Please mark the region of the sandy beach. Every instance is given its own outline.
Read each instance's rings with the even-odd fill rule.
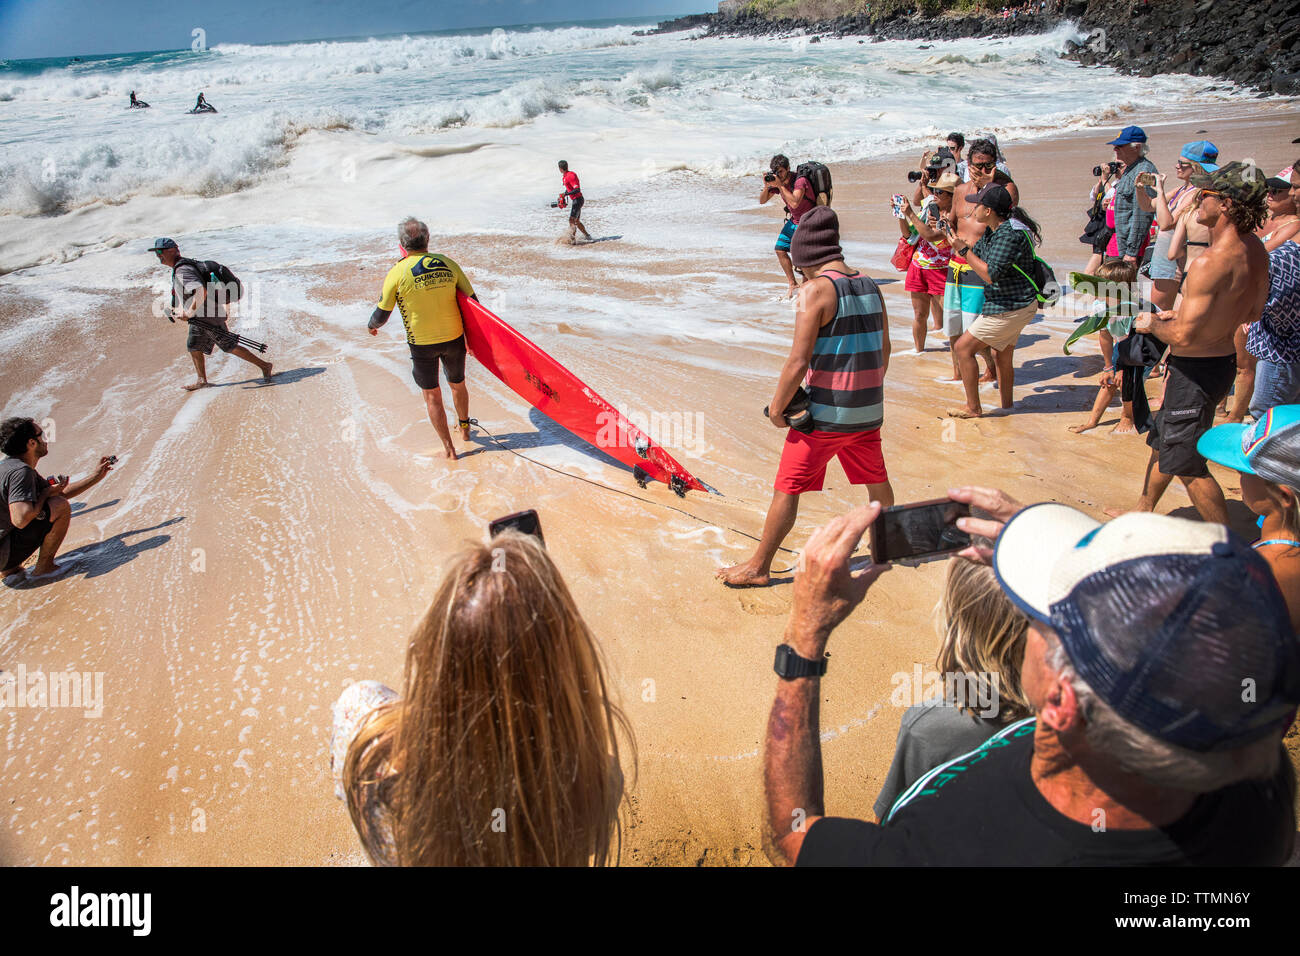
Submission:
[[[306,298],[277,298],[274,272],[247,271],[263,288],[264,321],[240,329],[267,342],[280,376],[268,387],[235,358],[210,361],[213,388],[189,395],[178,388],[193,377],[180,329],[152,317],[149,285],[161,272],[143,252],[133,294],[85,283],[64,290],[121,327],[121,335],[86,337],[68,322],[52,326],[35,347],[0,354],[6,394],[46,394],[46,404],[22,412],[52,423],[55,440],[43,471],[84,474],[101,453],[119,456],[117,471],[78,502],[64,552],[81,560],[68,579],[40,588],[1,591],[0,670],[102,672],[102,716],[54,707],[0,710],[0,863],[117,865],[354,864],[366,862],[329,774],[329,706],[348,682],[373,677],[400,688],[407,635],[430,602],[446,559],[501,514],[536,507],[551,552],[603,647],[613,686],[633,725],[639,758],[624,821],[623,865],[761,865],[762,738],[775,683],[771,662],[790,604],[789,573],[769,588],[733,592],[713,580],[715,568],[747,558],[763,521],[783,437],[763,416],[794,325],[772,249],[780,208],[757,206],[758,177],[718,184],[670,171],[646,183],[666,196],[662,218],[688,232],[694,216],[723,210],[733,223],[726,248],[677,250],[639,243],[634,219],[593,198],[584,217],[595,235],[622,238],[585,247],[557,245],[562,219],[532,237],[439,235],[434,244],[462,264],[483,301],[613,403],[672,424],[659,438],[687,468],[722,494],[678,499],[662,484],[639,490],[628,471],[556,427],[470,361],[471,414],[483,424],[454,465],[439,459],[396,322],[371,341],[363,328],[394,250],[388,231],[336,262],[302,256],[315,279]],[[1028,326],[1018,345],[1015,413],[958,423],[943,414],[962,397],[938,332],[924,355],[909,357],[911,305],[888,258],[899,235],[888,204],[915,158],[895,156],[833,168],[847,261],[884,282],[894,353],[886,380],[885,456],[898,503],[934,498],[963,483],[1002,488],[1024,502],[1059,500],[1094,514],[1136,502],[1148,450],[1140,438],[1109,436],[1118,406],[1084,436],[1065,430],[1087,416],[1101,364],[1094,338],[1066,357],[1060,348],[1074,321],[1056,307]],[[867,818],[889,765],[902,708],[892,703],[893,675],[933,664],[943,561],[890,569],[832,639],[822,710],[827,813]],[[1045,228],[1044,255],[1062,279],[1089,257],[1081,243],[1092,166],[1111,157],[1106,141],[1129,122],[1148,129],[1154,162],[1167,173],[1182,143],[1210,138],[1227,158],[1251,157],[1270,174],[1295,159],[1300,110],[1294,101],[1272,100],[1157,115],[1118,114],[1097,130],[1030,143],[1002,142],[1025,207]],[[832,464],[824,493],[807,495],[787,548],[798,548],[816,526],[866,499]],[[538,287],[565,289],[568,312],[526,290],[494,295],[494,277],[533,275]],[[14,285],[0,283],[0,330],[32,318],[33,301]],[[1238,533],[1254,536],[1234,474],[1216,467]],[[1176,482],[1158,510],[1194,517],[1187,495]],[[710,302],[749,301],[746,321],[715,317]],[[52,380],[44,369],[76,355],[80,374]],[[636,321],[641,307],[680,316],[673,324]],[[1300,738],[1292,727],[1287,752],[1300,768]],[[626,308],[613,319],[603,308],[613,298]],[[439,232],[435,208],[417,211]]]

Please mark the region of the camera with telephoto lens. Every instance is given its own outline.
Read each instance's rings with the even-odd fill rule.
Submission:
[[[1109,161],[1105,167],[1098,165],[1093,168],[1092,175],[1100,177],[1103,173],[1103,168],[1107,169],[1110,175],[1116,174],[1119,170],[1121,164],[1117,161]]]
[[[923,172],[914,170],[908,172],[908,181],[914,183],[924,179],[926,183],[933,183],[945,169],[956,168],[955,158],[950,148],[943,146],[938,149],[927,165]]]
[[[775,182],[777,178],[775,174],[771,172],[764,173],[764,181],[768,183]]]

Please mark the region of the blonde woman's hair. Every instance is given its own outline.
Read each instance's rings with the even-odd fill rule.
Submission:
[[[349,810],[364,846],[376,862],[406,865],[602,865],[617,861],[622,836],[617,815],[624,791],[618,748],[622,734],[635,767],[635,746],[626,717],[609,696],[600,650],[552,560],[536,538],[510,531],[460,554],[449,566],[430,608],[412,636],[407,653],[404,697],[378,710],[350,746],[343,775]]]
[[[938,608],[942,641],[935,667],[942,674],[964,674],[979,684],[979,698],[998,701],[997,720],[1005,724],[1030,716],[1033,712],[1021,686],[1020,674],[1029,619],[1012,604],[999,585],[990,567],[954,557],[949,562],[944,594]],[[969,704],[975,695],[967,694],[965,700],[957,702],[964,712],[975,714],[979,712]],[[987,686],[991,683],[986,675],[996,675],[996,686]]]

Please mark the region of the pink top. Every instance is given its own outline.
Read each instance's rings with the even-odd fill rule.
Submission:
[[[800,177],[795,180],[791,193],[796,192],[800,189],[804,190],[803,198],[795,209],[791,210],[789,206],[785,207],[795,225],[799,223],[801,216],[810,210],[815,206],[815,193],[812,185],[807,178]]]

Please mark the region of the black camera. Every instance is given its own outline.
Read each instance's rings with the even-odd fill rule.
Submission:
[[[1111,161],[1107,163],[1105,168],[1108,169],[1110,175],[1113,175],[1118,172],[1121,164],[1117,161]],[[1099,165],[1094,167],[1092,172],[1094,176],[1100,177],[1103,173],[1103,167]]]
[[[776,181],[777,178],[775,174],[771,172],[764,173],[764,181],[770,183]]]
[[[945,169],[955,169],[955,158],[950,148],[944,146],[939,148],[929,161],[924,171],[908,171],[908,181],[914,183],[923,180],[928,183],[934,182]]]

